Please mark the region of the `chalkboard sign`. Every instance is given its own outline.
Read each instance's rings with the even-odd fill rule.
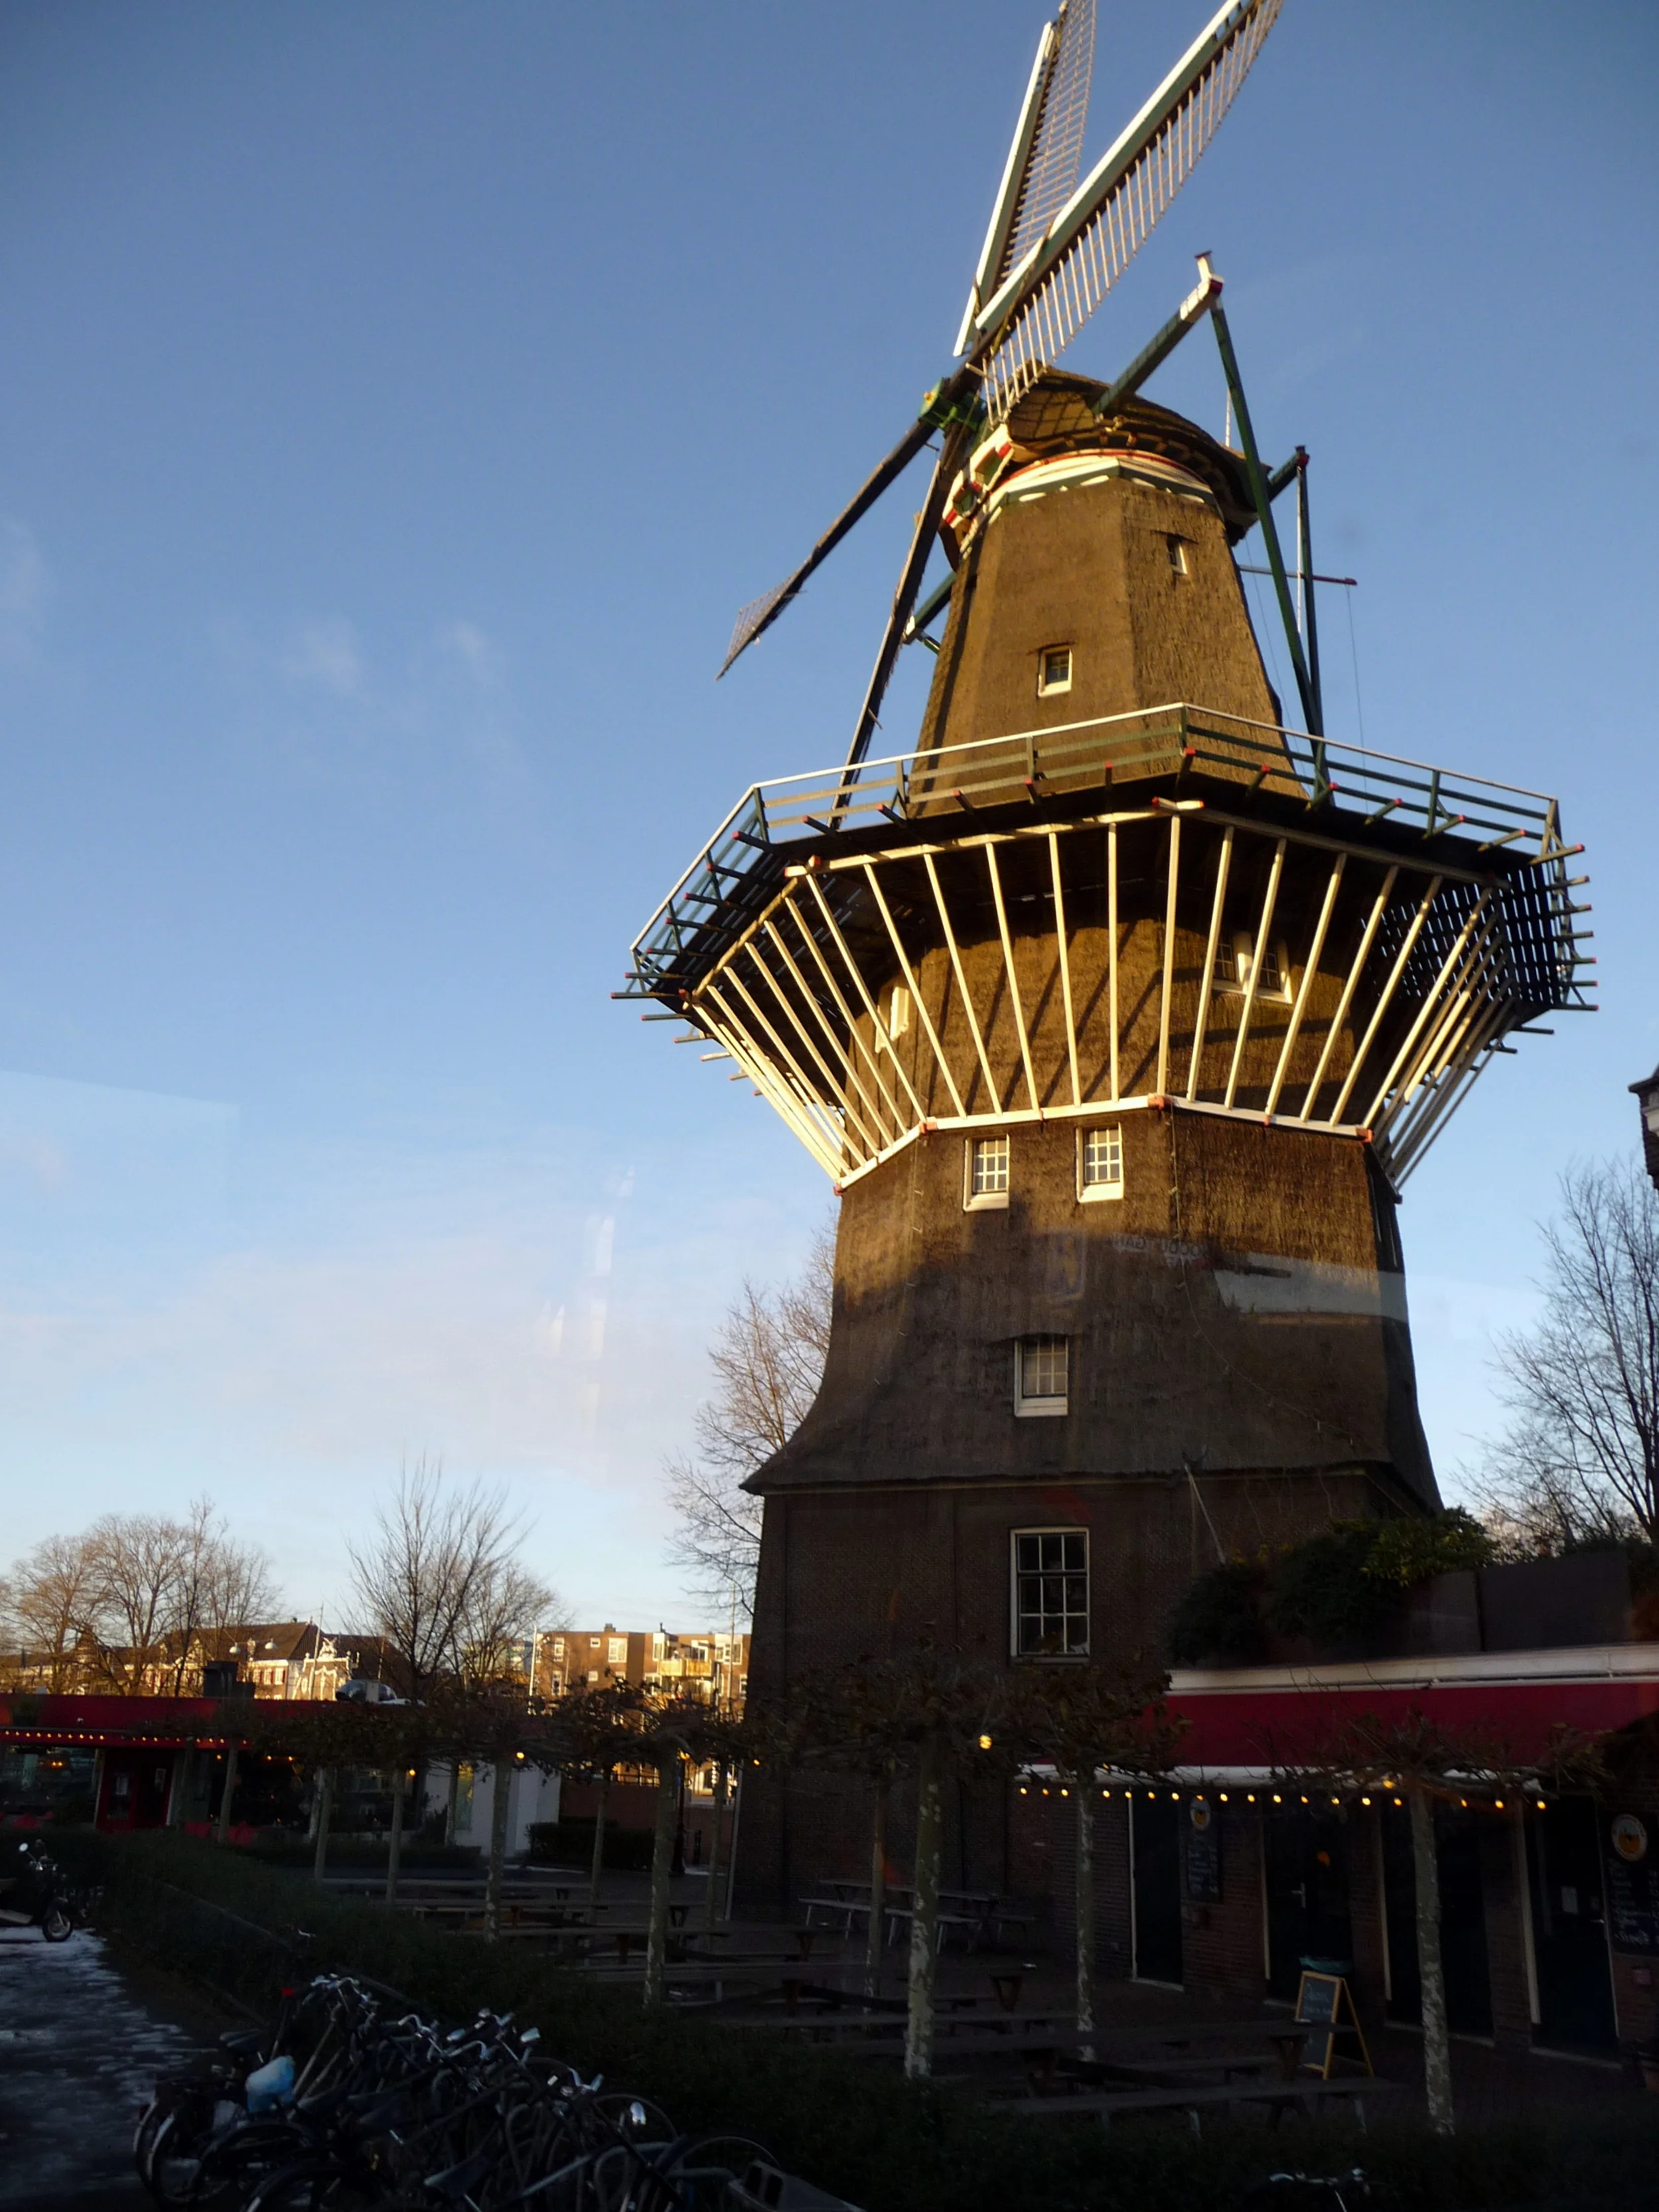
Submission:
[[[1652,1847],[1647,1824],[1638,1816],[1628,1813],[1614,1815],[1607,1824],[1604,1852],[1609,1945],[1615,1954],[1639,1956],[1659,1956],[1659,1856]]]
[[[1205,1796],[1196,1796],[1188,1801],[1188,1818],[1183,1838],[1182,1853],[1185,1892],[1188,1901],[1198,1904],[1220,1904],[1222,1898],[1221,1838],[1218,1810]]]
[[[1304,2063],[1328,2080],[1339,2057],[1370,2075],[1374,2071],[1348,1984],[1343,1977],[1303,1971],[1294,2017],[1297,2022],[1308,2024],[1316,2031],[1310,2037]],[[1345,2048],[1339,2054],[1338,2039],[1342,2038]]]

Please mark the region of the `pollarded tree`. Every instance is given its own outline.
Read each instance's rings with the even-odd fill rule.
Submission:
[[[950,1779],[987,1780],[1008,1772],[1029,1753],[1018,1733],[1021,1714],[1018,1680],[1004,1668],[925,1641],[900,1659],[865,1659],[810,1685],[787,1735],[790,1755],[803,1762],[878,1777],[878,1819],[882,1819],[879,1775],[915,1777],[917,1820],[909,1956],[905,2071],[914,2078],[931,2073],[939,1885],[945,1787]],[[872,1918],[878,1928],[879,1899],[872,1894]]]
[[[663,2000],[674,1836],[684,1766],[717,1761],[729,1765],[743,1756],[747,1737],[741,1720],[692,1695],[647,1692],[635,1742],[642,1762],[654,1768],[657,1777],[657,1799],[649,1895],[644,2002],[649,2007]]]
[[[1363,1713],[1334,1733],[1326,1746],[1285,1763],[1285,1778],[1363,1794],[1388,1793],[1402,1801],[1410,1818],[1416,1893],[1416,1941],[1421,1994],[1425,2090],[1431,2127],[1438,2134],[1451,2135],[1455,2124],[1442,1942],[1434,1809],[1437,1802],[1500,1802],[1517,1808],[1527,1786],[1592,1789],[1604,1771],[1595,1741],[1562,1727],[1534,1756],[1522,1755],[1501,1732],[1481,1727],[1451,1729],[1414,1707],[1400,1721]]]
[[[1095,2026],[1094,1844],[1097,1778],[1102,1771],[1133,1780],[1151,1779],[1168,1772],[1187,1723],[1167,1711],[1168,1675],[1143,1676],[1091,1665],[1037,1668],[1021,1677],[1018,1733],[1035,1762],[1053,1765],[1064,1794],[1073,1800],[1076,1830],[1076,2021],[1080,2036],[1091,2035]]]
[[[595,1827],[590,1877],[589,1905],[597,1905],[601,1893],[607,1806],[611,1779],[620,1767],[646,1763],[641,1750],[641,1735],[650,1699],[642,1686],[615,1679],[596,1686],[575,1685],[544,1709],[544,1735],[551,1748],[553,1762],[567,1779],[590,1784],[595,1787]]]

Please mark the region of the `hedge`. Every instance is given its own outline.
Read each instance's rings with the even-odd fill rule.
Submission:
[[[1256,2129],[1225,2129],[1195,2142],[1179,2124],[1154,2120],[1104,2133],[1085,2124],[1040,2124],[995,2113],[979,2098],[875,2072],[835,2051],[711,2027],[690,2015],[643,2012],[635,1994],[597,1986],[540,1954],[441,1930],[380,1904],[333,1895],[237,1852],[161,1832],[112,1839],[84,1831],[55,1837],[52,1847],[76,1880],[101,1883],[100,1923],[177,1971],[193,1973],[253,2008],[268,2008],[285,1978],[323,1971],[358,1972],[441,2018],[462,2021],[488,2006],[540,2028],[548,2051],[662,2104],[687,2130],[732,2130],[765,2142],[787,2168],[873,2212],[1224,2212],[1268,2172],[1291,2164],[1306,2172],[1341,2172],[1359,2161],[1374,2181],[1377,2212],[1474,2212],[1520,2205],[1553,2212],[1644,2212],[1659,2162],[1659,2098],[1513,2123],[1437,2142],[1413,2123],[1376,2124],[1363,2139],[1350,2124],[1290,2124],[1273,2137]]]

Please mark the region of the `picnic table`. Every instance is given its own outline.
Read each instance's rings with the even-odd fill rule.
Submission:
[[[1194,2136],[1201,2134],[1200,2116],[1208,2110],[1230,2118],[1239,2106],[1261,2104],[1269,2108],[1272,2125],[1277,2125],[1286,2110],[1297,2106],[1310,2117],[1319,2105],[1334,2098],[1351,2102],[1362,2132],[1366,2128],[1364,2097],[1394,2087],[1370,2076],[1329,2081],[1270,2081],[1076,2094],[1029,2094],[998,2100],[998,2109],[1028,2118],[1091,2118],[1108,2128],[1119,2118],[1170,2112],[1183,2112]]]

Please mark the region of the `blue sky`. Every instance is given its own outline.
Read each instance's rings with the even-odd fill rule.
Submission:
[[[915,500],[896,492],[724,684],[712,683],[735,608],[789,568],[943,371],[1043,8],[1018,0],[623,8],[301,0],[269,8],[0,5],[0,1479],[9,1547],[119,1506],[172,1507],[204,1489],[272,1553],[296,1608],[335,1607],[344,1543],[406,1456],[507,1482],[535,1520],[534,1557],[580,1612],[645,1624],[688,1613],[664,1549],[659,1463],[687,1434],[709,1326],[742,1276],[787,1270],[830,1202],[817,1171],[761,1104],[610,1000],[636,928],[746,782],[841,757]],[[1265,447],[1310,446],[1320,561],[1361,580],[1324,618],[1334,732],[1561,795],[1568,835],[1589,843],[1604,1012],[1565,1018],[1487,1078],[1413,1181],[1403,1216],[1425,1413],[1443,1480],[1492,1421],[1487,1332],[1530,1310],[1535,1231],[1564,1164],[1631,1144],[1629,1084],[1659,1057],[1650,951],[1658,313],[1648,274],[1659,157],[1640,70],[1648,7],[1292,0],[1199,173],[1068,359],[1100,374],[1121,366],[1214,254]],[[1091,157],[1200,26],[1204,0],[1101,1]],[[1219,430],[1220,377],[1200,337],[1151,389]],[[904,669],[886,723],[902,743],[926,671]]]

